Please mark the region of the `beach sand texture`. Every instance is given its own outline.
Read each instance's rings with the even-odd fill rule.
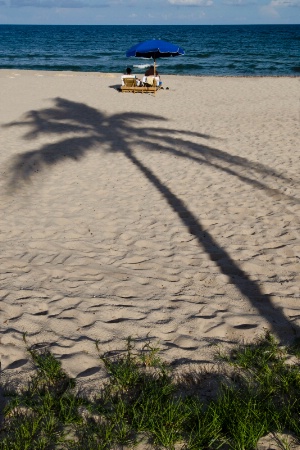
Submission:
[[[299,187],[300,159],[299,131],[300,125],[300,78],[235,78],[163,76],[165,89],[155,95],[120,93],[114,88],[120,81],[119,74],[48,72],[1,70],[0,143],[0,205],[1,255],[0,270],[1,364],[6,373],[14,374],[30,368],[23,338],[27,333],[27,344],[48,344],[70,375],[86,382],[99,374],[100,367],[95,340],[103,352],[124,347],[124,339],[130,335],[144,343],[147,338],[161,347],[164,360],[188,365],[211,361],[215,348],[212,344],[232,345],[239,340],[249,341],[269,330],[285,343],[300,334],[300,194]]]

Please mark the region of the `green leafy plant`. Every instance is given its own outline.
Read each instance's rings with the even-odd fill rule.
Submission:
[[[207,373],[217,382],[215,395],[209,399],[202,397],[201,380],[192,386],[175,383],[171,368],[160,359],[158,347],[148,342],[138,351],[134,341],[128,337],[124,351],[101,355],[98,342],[100,363],[104,364],[109,376],[108,382],[96,393],[93,399],[86,398],[76,390],[76,383],[63,370],[60,363],[48,349],[28,348],[35,372],[29,383],[20,390],[6,390],[7,403],[3,412],[4,418],[0,428],[0,450],[65,450],[103,450],[116,449],[125,446],[132,448],[140,442],[153,448],[197,450],[219,449],[252,450],[256,448],[260,438],[270,433],[292,433],[296,438],[300,439],[300,373],[298,359],[292,366],[286,362],[294,347],[282,348],[269,333],[254,343],[240,345],[221,357],[225,364],[233,369],[222,374]],[[285,439],[282,445],[289,449],[289,443]]]

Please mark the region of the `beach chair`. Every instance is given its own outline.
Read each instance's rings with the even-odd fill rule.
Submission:
[[[153,81],[153,85],[149,85],[137,86],[135,78],[127,78],[123,78],[124,85],[121,86],[121,92],[132,92],[134,93],[139,92],[143,93],[150,92],[154,93],[154,96],[159,87],[160,86],[157,86],[155,78]]]
[[[136,87],[137,87],[136,83],[136,79],[132,77],[128,78],[123,77],[125,78],[123,78],[124,85],[121,86],[121,90],[124,91],[130,92],[130,91],[134,92]]]

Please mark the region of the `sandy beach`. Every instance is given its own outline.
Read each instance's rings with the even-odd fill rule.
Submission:
[[[270,330],[281,342],[286,343],[300,335],[300,145],[300,77],[259,77],[255,78],[162,76],[164,88],[155,95],[120,93],[115,89],[120,83],[120,74],[23,71],[19,70],[1,70],[0,141],[0,219],[1,241],[0,288],[1,368],[11,376],[31,369],[23,338],[26,333],[27,345],[40,344],[49,346],[69,374],[86,383],[102,375],[95,340],[103,352],[124,347],[124,339],[131,336],[142,344],[148,339],[161,348],[164,359],[184,367],[211,362],[217,345],[232,345],[241,340],[250,341]]]

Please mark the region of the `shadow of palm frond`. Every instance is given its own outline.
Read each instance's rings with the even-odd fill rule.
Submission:
[[[208,139],[211,137],[210,136],[185,130],[171,129],[168,128],[168,133],[176,137],[176,142],[179,147],[187,149],[186,152],[177,151],[172,148],[166,150],[181,157],[189,157],[202,162],[213,163],[213,161],[223,162],[231,166],[236,166],[240,169],[251,170],[262,175],[267,175],[279,179],[290,182],[291,180],[272,168],[270,168],[263,164],[258,162],[254,162],[244,157],[237,155],[233,155],[219,149],[208,146],[200,145],[189,139],[181,138],[178,136],[190,137],[191,139],[197,137]],[[144,130],[144,138],[149,137],[153,140],[156,139],[157,145],[157,150],[166,149],[165,147],[161,146],[161,135],[166,134],[166,129],[160,128],[154,128],[156,129]],[[214,140],[223,140],[214,138]]]
[[[33,176],[43,172],[45,168],[56,164],[63,160],[64,161],[69,159],[77,162],[85,156],[86,151],[90,149],[92,145],[96,144],[98,140],[97,136],[93,137],[89,135],[89,139],[77,137],[66,139],[62,142],[46,145],[37,150],[31,151],[16,155],[11,161],[10,168],[11,172],[11,176],[8,183],[8,192],[12,192],[17,191],[32,180]]]
[[[206,153],[213,152],[217,149],[215,149],[201,145],[196,147],[201,147],[203,151],[201,156],[196,156],[186,151],[179,151],[175,149],[157,145],[155,150],[162,152],[162,151],[171,153],[181,158],[186,158],[207,166],[217,169],[221,172],[226,173],[255,188],[264,192],[267,196],[274,197],[275,195],[282,200],[287,200],[294,204],[299,204],[300,200],[293,196],[284,193],[279,189],[270,187],[261,181],[254,178],[253,172],[258,172],[258,176],[269,177],[274,180],[280,179],[292,185],[296,183],[295,181],[285,177],[275,171],[271,170],[264,166],[259,165],[257,166],[250,163],[248,168],[245,164],[245,160],[243,157],[242,166],[242,170],[248,174],[239,173],[235,170],[229,167],[229,163],[230,159],[234,159],[232,165],[236,165],[239,169],[238,161],[240,157],[223,158],[223,152],[221,152],[221,157],[213,158],[206,158]],[[145,147],[149,148],[149,150],[153,151],[153,143],[148,144],[144,143]],[[219,163],[220,160],[228,163],[226,166]],[[199,153],[199,148],[196,149]]]
[[[68,159],[79,160],[90,150],[100,150],[96,146],[104,142],[110,146],[110,151],[123,151],[123,142],[130,141],[134,146],[137,142],[152,152],[160,152],[169,153],[180,158],[189,159],[228,174],[251,186],[264,191],[266,195],[273,197],[274,195],[283,200],[285,199],[299,205],[300,200],[283,192],[279,189],[267,185],[265,180],[268,176],[272,180],[280,180],[294,184],[296,180],[291,180],[279,172],[260,163],[251,161],[246,158],[231,154],[216,148],[199,143],[199,138],[207,140],[212,138],[208,135],[191,131],[157,127],[144,127],[144,121],[166,121],[163,117],[149,114],[129,113],[116,114],[112,116],[107,116],[100,111],[87,105],[60,98],[54,99],[55,106],[38,111],[31,111],[27,113],[23,121],[10,122],[3,127],[30,127],[23,137],[27,140],[33,140],[42,135],[64,136],[63,141],[44,145],[38,150],[19,154],[11,162],[10,171],[12,176],[8,186],[10,192],[21,188],[24,183],[29,182],[34,175],[41,172],[46,167]],[[72,137],[67,137],[67,133],[72,133]]]
[[[165,120],[159,116],[135,114],[129,113],[116,115],[112,117],[107,116],[103,113],[82,103],[76,103],[60,98],[54,99],[55,106],[38,111],[29,111],[22,120],[3,125],[3,127],[25,127],[29,129],[24,135],[25,140],[35,140],[41,137],[57,138],[57,142],[46,143],[36,150],[20,153],[11,158],[9,165],[10,177],[7,184],[8,192],[12,193],[19,190],[32,180],[36,176],[51,166],[69,160],[78,161],[85,156],[88,151],[95,150],[99,151],[99,146],[103,143],[110,143],[110,149],[115,152],[122,151],[122,143],[126,137],[130,137],[136,133],[135,125],[145,120]],[[116,143],[115,131],[121,139]]]

